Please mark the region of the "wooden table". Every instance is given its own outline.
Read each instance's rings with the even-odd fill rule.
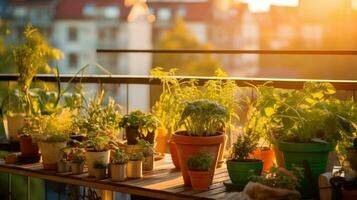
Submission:
[[[208,200],[219,199],[237,199],[239,194],[238,192],[228,192],[222,182],[229,180],[229,177],[225,166],[222,167],[216,170],[214,180],[209,190],[201,192],[192,190],[192,187],[184,187],[181,172],[175,169],[171,162],[171,159],[167,154],[164,159],[155,162],[155,171],[144,172],[143,178],[139,179],[129,179],[123,182],[113,182],[108,179],[99,180],[89,177],[87,173],[79,175],[72,175],[71,172],[63,173],[58,173],[54,171],[43,170],[42,165],[39,163],[22,165],[15,165],[5,164],[4,161],[0,161],[0,171],[3,172],[39,178],[51,181],[75,185],[79,185],[92,188],[107,190],[144,196],[162,199],[204,199]]]

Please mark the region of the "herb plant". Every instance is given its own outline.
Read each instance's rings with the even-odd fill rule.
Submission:
[[[137,111],[133,111],[126,115],[124,115],[119,124],[120,127],[125,128],[129,128],[127,127],[133,128],[137,128],[139,133],[143,135],[145,137],[147,136],[148,132],[152,132],[159,126],[159,122],[157,118],[151,114],[149,113],[145,113],[139,110],[135,110]]]
[[[132,161],[140,161],[144,160],[144,156],[143,152],[134,152],[129,155],[129,160]]]
[[[104,162],[100,160],[96,160],[95,162],[94,160],[93,167],[93,168],[98,169],[105,169],[107,166],[108,165]]]
[[[234,161],[244,161],[248,159],[250,154],[257,148],[258,142],[257,144],[257,139],[252,136],[254,135],[248,134],[241,134],[237,136],[237,140],[236,141],[232,146],[231,152],[232,151],[231,155],[231,159]]]
[[[249,177],[251,181],[263,184],[264,185],[274,188],[278,188],[292,190],[299,186],[299,182],[303,177],[303,168],[293,167],[291,171],[287,172],[287,170],[286,169],[282,169],[278,167],[274,166],[272,166],[269,172],[260,176],[253,175]]]
[[[122,149],[119,149],[115,151],[112,157],[112,163],[117,164],[124,164],[128,162],[129,158],[126,152]]]
[[[221,105],[215,102],[207,100],[195,100],[197,101],[186,102],[186,106],[181,114],[181,117],[178,123],[178,127],[182,127],[186,130],[188,135],[193,136],[208,136],[217,135],[217,130],[222,130],[225,126],[229,117],[228,111]]]
[[[213,160],[213,156],[210,154],[206,152],[201,152],[188,158],[187,163],[186,163],[189,170],[196,171],[208,171],[212,164]]]
[[[86,159],[85,155],[84,154],[83,150],[79,149],[74,149],[72,152],[72,163],[83,163]]]
[[[153,154],[154,152],[154,145],[147,141],[143,139],[139,139],[138,142],[138,144],[137,145],[142,149],[144,157],[146,157]]]

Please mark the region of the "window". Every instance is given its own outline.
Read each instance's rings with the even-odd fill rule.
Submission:
[[[76,68],[78,65],[78,55],[74,53],[70,53],[72,54],[69,54],[69,67],[72,68]]]
[[[88,3],[90,4],[87,4],[84,6],[83,11],[84,16],[88,16],[92,17],[96,15],[96,8],[94,4]]]
[[[163,21],[167,21],[171,20],[171,10],[168,8],[162,8],[158,10],[158,20]]]
[[[77,41],[77,36],[78,38],[77,34],[78,36],[77,30],[78,29],[74,27],[70,27],[68,30],[68,35],[69,41]]]

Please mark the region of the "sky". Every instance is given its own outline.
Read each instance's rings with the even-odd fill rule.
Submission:
[[[299,2],[299,0],[235,0],[235,2],[243,2],[248,3],[249,7],[249,10],[252,12],[264,12],[269,11],[271,5],[291,6],[298,6]]]

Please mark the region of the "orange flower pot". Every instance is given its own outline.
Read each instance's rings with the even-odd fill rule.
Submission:
[[[159,128],[157,129],[158,133],[156,139],[156,145],[155,149],[157,153],[158,152],[162,155],[164,155],[166,153],[167,145],[168,142],[166,141],[168,140],[166,130],[165,128]]]
[[[192,189],[195,190],[199,191],[208,190],[210,185],[212,184],[212,181],[210,173],[207,171],[188,171],[190,178],[192,186]]]
[[[176,169],[180,169],[180,164],[177,151],[176,144],[171,140],[167,143],[169,143],[169,145],[171,156],[172,161]]]
[[[263,170],[264,172],[268,172],[273,165],[275,161],[275,155],[274,151],[270,148],[260,148],[256,150],[250,155],[250,158],[258,159],[263,161]]]
[[[191,185],[190,176],[189,178],[188,169],[186,163],[189,157],[198,153],[203,152],[208,152],[213,156],[213,160],[212,165],[208,171],[210,176],[210,182],[212,182],[214,174],[215,169],[217,165],[218,156],[219,150],[224,141],[224,135],[221,133],[215,136],[186,136],[177,132],[177,133],[173,134],[172,138],[176,146],[177,151],[182,174],[184,181],[184,185],[188,186]]]

